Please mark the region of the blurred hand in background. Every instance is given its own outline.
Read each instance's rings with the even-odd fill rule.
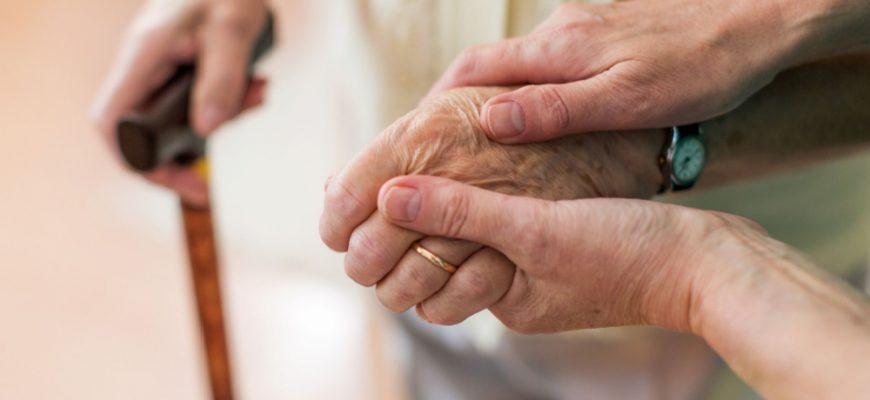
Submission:
[[[125,36],[116,62],[93,107],[93,118],[109,146],[117,154],[115,131],[119,117],[139,105],[168,79],[179,65],[196,63],[197,67],[190,113],[193,126],[198,133],[205,135],[211,134],[222,124],[248,109],[259,105],[262,101],[266,82],[261,79],[247,80],[247,65],[254,42],[266,21],[266,3],[260,0],[197,1],[193,0],[152,0],[145,5]],[[152,181],[176,191],[188,201],[198,204],[207,202],[207,188],[201,178],[187,168],[173,165],[160,167],[146,177]]]

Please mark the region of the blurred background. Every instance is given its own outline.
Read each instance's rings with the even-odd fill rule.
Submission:
[[[0,0],[0,399],[207,399],[209,391],[176,197],[153,186],[121,168],[89,119],[89,108],[112,63],[126,28],[144,0]],[[213,198],[221,261],[223,290],[236,390],[241,399],[329,398],[390,399],[407,397],[399,366],[405,355],[399,336],[369,290],[358,287],[344,276],[341,257],[321,244],[317,230],[324,181],[382,127],[374,111],[389,115],[407,100],[388,89],[424,94],[430,81],[415,79],[417,69],[435,76],[464,44],[462,26],[485,32],[474,40],[493,41],[506,10],[500,2],[462,2],[463,7],[482,9],[493,18],[476,20],[475,13],[448,15],[448,51],[422,47],[414,60],[378,60],[420,46],[413,36],[415,19],[383,27],[396,18],[388,13],[369,15],[369,29],[385,37],[398,32],[410,38],[365,47],[350,1],[301,0],[273,2],[279,23],[279,45],[259,67],[270,81],[265,105],[226,126],[210,142]],[[748,183],[733,191],[729,188],[701,193],[680,200],[686,204],[719,209],[759,219],[778,238],[794,245],[859,286],[863,280],[870,219],[853,214],[867,205],[869,191],[840,196],[844,188],[865,188],[868,153],[801,172]],[[796,208],[814,211],[795,219],[781,209],[785,199]],[[817,182],[818,191],[805,194],[803,182]],[[409,64],[408,69],[388,69],[392,65]]]
[[[205,399],[209,394],[176,198],[120,169],[88,118],[89,106],[111,64],[125,28],[141,4],[141,0],[1,0],[0,5],[0,399]],[[336,132],[336,96],[324,87],[326,42],[336,40],[342,29],[331,29],[324,15],[302,1],[293,3],[294,10],[278,9],[282,44],[261,66],[271,80],[267,105],[225,128],[211,144],[213,183],[224,292],[236,386],[240,398],[391,398],[401,391],[379,344],[391,332],[369,308],[370,295],[344,278],[340,256],[330,253],[316,234],[326,176],[350,154],[329,132]]]

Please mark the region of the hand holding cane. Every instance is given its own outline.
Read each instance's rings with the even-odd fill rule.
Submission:
[[[204,181],[208,182],[208,168],[206,158],[206,140],[194,132],[190,125],[189,117],[190,101],[195,71],[195,65],[181,65],[164,85],[150,96],[140,107],[122,116],[117,129],[117,139],[123,158],[132,169],[143,173],[151,171],[161,165],[172,163],[190,166]],[[233,396],[230,362],[219,279],[217,249],[210,206],[200,207],[189,204],[181,200],[181,207],[189,260],[213,398],[217,400],[231,400]],[[274,44],[274,20],[270,12],[263,30],[254,46],[250,63],[251,68]]]

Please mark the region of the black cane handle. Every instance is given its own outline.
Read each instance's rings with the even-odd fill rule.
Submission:
[[[180,65],[172,76],[141,105],[121,117],[117,126],[117,141],[121,154],[131,168],[139,172],[148,172],[165,163],[175,163],[186,164],[205,155],[206,140],[197,134],[190,125],[189,113],[191,96],[195,73],[195,65]],[[273,47],[275,38],[273,13],[268,12],[266,24],[254,45],[249,62],[249,75],[255,64]]]

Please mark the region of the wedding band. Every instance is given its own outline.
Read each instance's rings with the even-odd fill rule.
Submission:
[[[417,242],[414,242],[411,247],[419,254],[427,260],[432,264],[438,267],[448,273],[452,275],[457,271],[457,267],[438,256],[426,249]]]

